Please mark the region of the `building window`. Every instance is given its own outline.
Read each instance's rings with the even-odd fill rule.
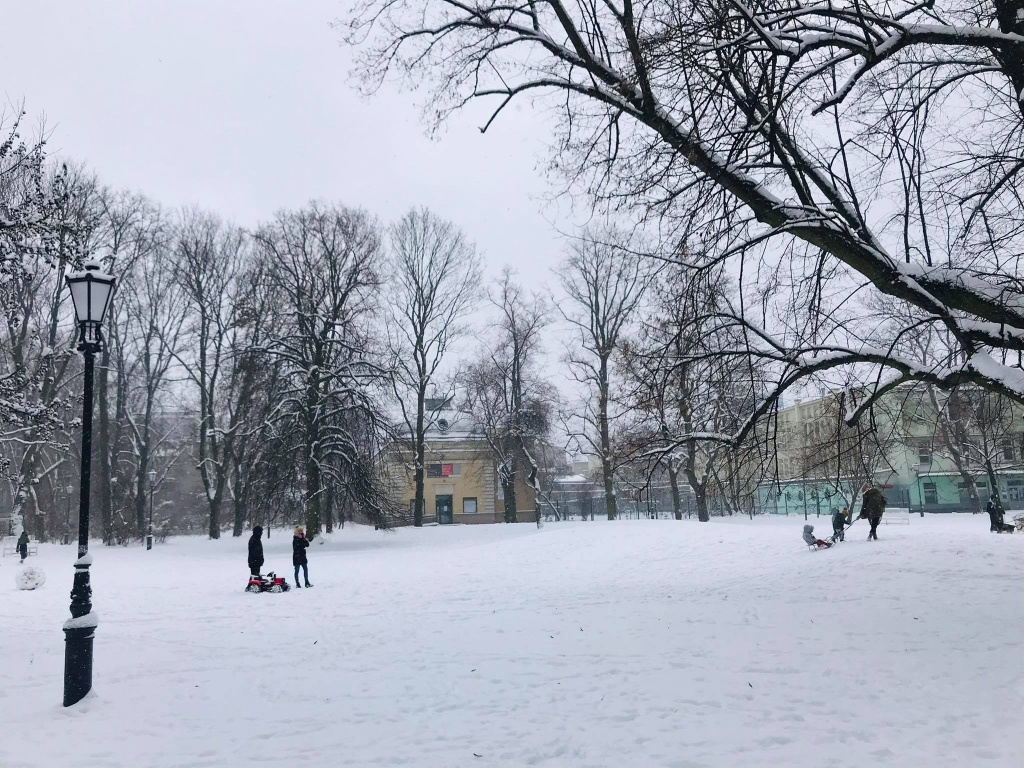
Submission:
[[[918,460],[921,465],[930,465],[932,460],[932,453],[930,448],[926,447],[920,447],[918,450]]]
[[[1002,451],[1004,461],[1014,461],[1014,448],[1012,440],[1008,439],[1003,442]]]
[[[464,514],[476,514],[478,510],[476,498],[464,498],[463,501],[463,510],[462,510]]]

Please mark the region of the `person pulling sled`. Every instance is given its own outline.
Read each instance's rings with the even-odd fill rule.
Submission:
[[[245,591],[251,593],[259,593],[266,592],[279,593],[287,591],[291,588],[284,577],[278,577],[273,571],[264,576],[259,573],[264,562],[264,554],[261,540],[263,528],[259,525],[255,525],[252,530],[252,534],[248,542],[248,564],[250,571],[250,576]]]
[[[887,500],[880,490],[873,487],[864,492],[861,512],[857,519],[864,518],[868,520],[870,525],[868,540],[878,540],[877,529],[886,508]]]
[[[803,528],[803,539],[810,549],[815,549],[828,548],[832,546],[832,542],[817,538],[814,534],[814,527],[807,523]]]

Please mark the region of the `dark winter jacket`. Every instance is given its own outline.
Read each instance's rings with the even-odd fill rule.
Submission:
[[[1003,524],[1003,516],[998,507],[992,500],[989,500],[986,507],[993,529],[1000,528]]]
[[[307,563],[306,549],[309,545],[309,541],[302,537],[295,535],[293,538],[293,565],[301,565]]]
[[[17,549],[22,559],[28,558],[28,548],[29,538],[27,532],[23,530],[17,542]]]
[[[837,511],[832,518],[832,526],[834,531],[840,531],[844,529],[847,523],[847,518],[841,511]]]
[[[866,518],[870,521],[875,521],[880,520],[884,512],[887,500],[878,488],[872,488],[865,492],[863,499],[861,515],[860,516]]]
[[[262,530],[261,526],[255,526],[251,537],[248,542],[248,564],[250,568],[260,568],[264,562],[264,557],[262,544],[261,540]]]

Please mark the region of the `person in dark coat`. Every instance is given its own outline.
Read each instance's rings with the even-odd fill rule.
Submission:
[[[849,522],[849,514],[848,509],[844,507],[841,511],[836,511],[832,518],[832,524],[835,541],[845,541],[845,528]]]
[[[259,525],[255,525],[252,530],[252,535],[248,542],[248,563],[252,576],[259,576],[261,567],[264,563],[264,557],[261,537],[263,528]]]
[[[295,571],[295,582],[297,588],[301,588],[299,581],[299,574],[300,566],[303,572],[305,587],[309,588],[313,586],[309,581],[308,576],[307,554],[306,550],[309,546],[309,542],[305,537],[303,528],[300,526],[295,528],[295,533],[293,537],[293,563]]]
[[[29,538],[27,531],[23,530],[21,533],[16,546],[21,558],[21,562],[24,562],[28,555],[28,550]]]
[[[990,520],[990,531],[997,532],[1000,530],[1000,523],[997,506],[995,503],[995,497],[991,496],[986,505],[986,510]]]
[[[879,489],[875,488],[870,488],[864,494],[862,505],[862,509],[858,519],[865,518],[869,521],[870,528],[868,540],[877,540],[877,527],[880,522],[886,506],[886,499]]]
[[[1008,529],[1012,530],[1012,526],[1007,526],[1004,522],[1004,515],[996,495],[992,495],[986,505],[986,510],[990,518],[990,531],[1000,533]]]

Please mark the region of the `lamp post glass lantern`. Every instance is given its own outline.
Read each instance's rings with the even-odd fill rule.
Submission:
[[[94,634],[97,622],[92,610],[89,571],[92,557],[88,554],[94,361],[95,354],[101,351],[103,342],[100,328],[115,287],[114,276],[102,272],[98,261],[87,261],[83,270],[68,273],[65,278],[71,294],[79,330],[77,350],[83,354],[83,401],[78,550],[70,607],[71,617],[64,626],[66,644],[63,705],[67,707],[77,703],[90,691],[92,683],[93,649]]]

